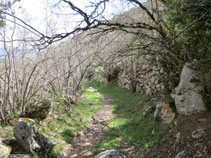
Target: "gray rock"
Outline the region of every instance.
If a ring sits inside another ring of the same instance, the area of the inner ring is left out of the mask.
[[[156,135],[155,134],[155,130],[153,128],[152,132],[152,136]]]
[[[193,70],[190,63],[187,63],[183,68],[181,75],[180,81],[178,86],[175,90],[175,94],[172,94],[172,96],[175,100],[175,104],[178,112],[179,114],[183,114],[188,115],[198,113],[206,110],[205,107],[202,97],[201,93],[203,89],[201,85],[200,84],[200,72]]]
[[[12,148],[3,144],[0,144],[0,158],[8,158],[12,150]]]
[[[65,104],[75,104],[76,97],[68,95],[66,95],[65,98],[64,102],[65,100]]]
[[[182,151],[178,153],[175,158],[185,158],[185,151]]]
[[[103,152],[102,152],[95,157],[96,158],[121,158],[125,157],[121,154],[120,153],[120,152],[114,149],[110,150],[107,150]]]
[[[181,137],[181,133],[179,131],[176,135],[176,142],[178,143],[180,141]]]
[[[0,126],[0,132],[3,132],[4,131],[1,125]]]
[[[149,114],[153,112],[154,108],[153,106],[148,106],[148,107],[144,109],[143,114],[143,116],[147,116]]]
[[[34,100],[26,105],[25,110],[25,111],[22,115],[22,116],[35,119],[39,119],[41,120],[46,118],[50,112],[52,108],[52,105],[50,100],[45,99],[43,100]]]
[[[48,139],[34,128],[34,126],[29,123],[23,121],[19,121],[14,127],[14,136],[20,145],[27,151],[34,154],[40,154],[44,155],[48,153],[52,150],[55,145],[53,142]]]
[[[192,138],[197,139],[201,138],[204,134],[205,136],[205,132],[204,129],[199,129],[192,132]]]
[[[154,119],[157,120],[160,118],[161,118],[161,110],[163,106],[165,103],[161,101],[160,101],[156,103],[156,108],[154,112]]]
[[[31,158],[31,155],[27,154],[12,154],[11,153],[10,158]]]

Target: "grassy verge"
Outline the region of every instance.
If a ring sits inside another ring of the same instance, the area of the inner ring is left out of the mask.
[[[49,156],[52,158],[57,158],[61,157],[61,154],[67,152],[68,149],[65,146],[72,141],[77,132],[83,130],[88,122],[90,121],[92,115],[102,108],[102,104],[103,106],[102,100],[103,96],[93,88],[87,87],[84,91],[82,95],[80,100],[77,102],[76,106],[71,106],[65,105],[62,99],[57,99],[54,111],[58,111],[56,112],[60,114],[57,119],[55,119],[50,123],[45,121],[40,128],[40,131],[45,134],[46,134],[47,137],[51,137],[51,139],[57,141],[57,144],[54,150]],[[67,112],[68,110],[68,113],[64,113]]]
[[[110,149],[118,149],[123,151],[128,148],[132,146],[134,148],[135,154],[132,156],[135,157],[141,158],[147,150],[147,149],[160,144],[163,140],[163,135],[159,131],[161,130],[158,122],[154,121],[152,115],[147,117],[143,117],[143,111],[142,109],[144,105],[140,105],[140,101],[147,100],[142,104],[149,105],[154,103],[150,99],[150,97],[144,94],[137,93],[133,93],[125,89],[119,88],[116,82],[108,83],[110,84],[101,83],[94,81],[89,85],[98,90],[98,92],[111,96],[114,104],[113,111],[115,115],[114,119],[110,123],[110,128],[106,131],[106,135],[102,142],[95,146],[93,149],[94,155],[102,151]],[[152,131],[155,131],[153,135]]]
[[[78,101],[76,105],[67,105],[64,100],[64,97],[60,96],[54,98],[53,103],[53,107],[52,114],[47,117],[46,119],[35,125],[38,130],[48,138],[56,143],[56,145],[53,152],[50,153],[48,157],[53,158],[58,158],[62,157],[62,154],[68,152],[68,145],[72,140],[77,133],[79,131],[83,130],[91,118],[91,116],[99,110],[102,106],[103,105],[102,100],[103,96],[98,92],[97,93],[96,89],[87,87],[84,91],[82,95],[80,100]],[[0,130],[1,137],[2,139],[6,138],[9,139],[13,138],[13,126],[11,125],[4,125],[2,133]],[[31,156],[35,158],[37,156]]]

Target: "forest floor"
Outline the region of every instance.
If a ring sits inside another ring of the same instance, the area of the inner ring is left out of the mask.
[[[69,152],[63,157],[70,158],[87,158],[94,154],[92,152],[92,147],[101,141],[103,137],[105,134],[105,129],[109,128],[108,123],[109,121],[113,119],[112,107],[113,105],[111,97],[107,96],[106,95],[103,99],[104,106],[97,113],[93,115],[91,121],[87,124],[85,129],[77,134],[69,146]]]

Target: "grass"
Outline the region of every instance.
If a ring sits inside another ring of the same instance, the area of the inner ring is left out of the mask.
[[[54,110],[55,112],[56,110],[59,115],[55,115],[56,119],[52,119],[49,123],[49,121],[45,122],[40,127],[40,131],[46,135],[47,137],[57,141],[57,144],[53,152],[50,153],[49,157],[56,158],[57,158],[61,157],[61,153],[67,152],[69,152],[64,150],[66,145],[72,141],[77,132],[83,130],[88,122],[89,122],[93,114],[100,110],[103,104],[102,101],[103,96],[93,88],[87,87],[86,88],[83,93],[81,98],[76,104],[76,106],[69,106],[65,105],[65,104],[62,98],[55,98],[56,102],[54,106]],[[66,111],[62,114],[64,110]],[[64,108],[67,106],[67,109]],[[68,109],[68,113],[65,113],[67,112]]]
[[[40,124],[36,124],[35,127],[43,134],[48,138],[56,143],[56,145],[54,149],[51,153],[49,153],[48,157],[53,158],[60,158],[63,152],[68,152],[66,147],[65,149],[66,145],[71,142],[78,131],[80,131],[84,129],[86,124],[89,122],[93,114],[100,110],[103,104],[102,101],[103,96],[95,89],[88,86],[87,86],[83,93],[81,99],[75,104],[77,105],[69,105],[65,104],[64,97],[60,96],[54,98],[52,114],[48,116],[45,120],[41,121]],[[4,131],[2,133],[0,130],[1,138],[12,138],[13,136],[13,126],[11,125],[6,125],[3,127]],[[35,154],[31,157],[36,158]]]
[[[106,135],[103,141],[94,147],[93,150],[94,154],[97,154],[102,151],[110,149],[117,149],[121,150],[127,148],[127,146],[133,146],[137,152],[136,156],[140,158],[140,153],[139,149],[144,149],[149,148],[153,146],[159,145],[163,139],[163,134],[159,133],[159,123],[155,121],[152,116],[145,118],[143,115],[142,107],[149,105],[154,103],[149,99],[150,97],[144,94],[137,93],[133,93],[125,89],[119,88],[115,81],[107,84],[93,81],[89,84],[99,91],[97,92],[111,96],[113,99],[114,106],[113,108],[113,112],[115,115],[114,119],[109,124],[110,128],[106,131]],[[140,101],[144,101],[142,100],[147,100],[143,103],[146,105],[140,105]],[[152,130],[156,131],[154,135],[152,135]]]
[[[113,108],[113,112],[115,116],[109,123],[110,128],[107,129],[105,136],[100,143],[93,147],[93,153],[92,157],[102,151],[110,149],[117,149],[122,151],[128,147],[133,147],[136,152],[135,157],[141,158],[143,153],[147,149],[152,147],[157,146],[164,141],[163,136],[164,133],[159,132],[160,128],[159,123],[155,121],[152,116],[144,117],[143,114],[143,106],[147,106],[153,104],[148,95],[137,93],[133,93],[125,89],[119,88],[116,82],[112,82],[107,84],[94,81],[92,81],[85,89],[81,98],[77,103],[77,106],[66,105],[63,99],[59,97],[54,99],[53,112],[54,114],[45,119],[39,126],[37,124],[36,128],[48,138],[53,141],[57,143],[56,148],[55,146],[54,151],[49,154],[49,157],[53,158],[57,158],[61,157],[61,154],[67,151],[66,145],[72,141],[77,132],[84,129],[86,125],[93,115],[95,113],[103,106],[102,100],[104,95],[112,96],[114,105]],[[11,131],[12,127],[4,128]],[[156,131],[154,135],[152,135],[152,130]],[[144,104],[145,105],[140,105],[140,101]],[[8,132],[11,136],[11,132]]]

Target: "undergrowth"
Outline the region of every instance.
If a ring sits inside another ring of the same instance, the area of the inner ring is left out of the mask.
[[[72,141],[77,132],[83,130],[88,122],[89,122],[93,114],[100,110],[103,104],[102,101],[103,96],[93,88],[89,87],[87,87],[84,91],[81,97],[76,104],[77,105],[65,105],[63,99],[55,98],[56,102],[55,103],[54,110],[56,114],[57,118],[50,123],[46,122],[45,121],[46,125],[42,125],[40,131],[44,132],[45,135],[49,137],[49,136],[54,135],[52,139],[56,139],[58,142],[54,150],[48,157],[57,158],[61,157],[61,153],[69,152],[65,150],[65,146]],[[63,113],[62,115],[62,111],[64,111]]]
[[[62,157],[63,154],[68,152],[68,150],[67,146],[73,139],[77,133],[79,131],[83,130],[88,122],[89,122],[93,114],[100,110],[103,104],[102,101],[103,96],[93,88],[87,87],[84,91],[79,101],[74,105],[69,104],[65,103],[64,97],[62,96],[58,96],[53,99],[53,106],[52,113],[47,118],[35,125],[36,128],[49,139],[56,143],[56,145],[54,149],[48,156],[50,158],[58,158]],[[9,124],[3,127],[3,131],[2,132],[0,131],[1,138],[3,139],[4,138],[9,139],[13,138],[13,125]],[[33,155],[31,157],[35,158],[38,156]]]

